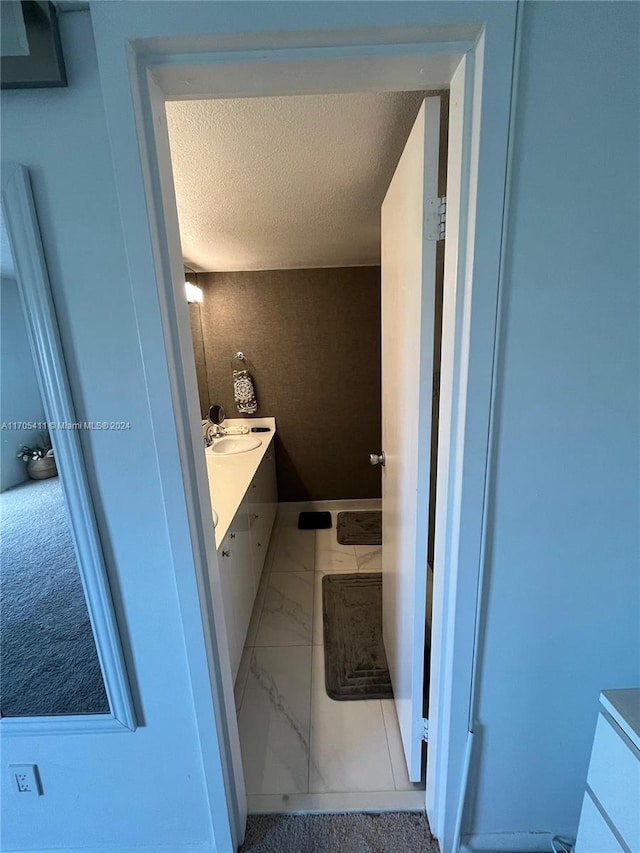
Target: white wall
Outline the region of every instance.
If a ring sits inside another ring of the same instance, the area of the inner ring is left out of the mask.
[[[45,422],[45,416],[16,280],[2,276],[0,283],[0,419],[3,423],[18,422]],[[46,430],[11,429],[7,426],[0,431],[0,492],[10,488],[28,479],[27,464],[16,456],[22,445],[43,444],[46,439]]]
[[[527,5],[507,288],[491,503],[488,584],[482,652],[480,712],[483,740],[474,767],[467,830],[482,833],[575,830],[599,689],[637,682],[637,580],[637,491],[637,430],[637,285],[633,165],[638,143],[631,110],[638,101],[633,25],[638,13],[636,4],[539,3]],[[5,743],[2,772],[9,761],[37,761],[41,766],[46,796],[27,803],[4,796],[3,849],[39,849],[49,846],[179,851],[182,844],[204,851],[211,840],[193,706],[148,409],[149,377],[142,373],[121,224],[128,221],[128,206],[118,209],[87,12],[62,15],[64,45],[70,80],[69,89],[3,93],[3,157],[30,165],[79,418],[132,420],[130,434],[83,434],[98,504],[98,513],[144,725],[134,735],[23,739]],[[433,22],[435,14],[476,21],[492,16],[500,4],[362,3],[98,4],[105,44],[112,22],[143,38],[162,17],[162,34],[214,31],[232,33]],[[103,73],[119,73],[127,58],[123,44],[105,60]],[[187,579],[194,568],[186,563],[177,570]],[[170,400],[166,418],[156,429],[170,428]]]
[[[89,12],[72,12],[61,16],[62,36],[69,88],[2,92],[2,160],[25,163],[30,169],[45,250],[78,420],[131,421],[131,431],[82,433],[112,589],[118,611],[140,725],[136,732],[121,734],[5,737],[2,749],[2,850],[94,850],[202,851],[213,849],[201,754],[170,551],[137,334],[97,72]],[[39,765],[45,795],[35,799],[8,792],[7,764],[33,762]],[[177,569],[192,577],[194,568],[186,565]]]
[[[491,498],[485,633],[481,655],[480,736],[476,786],[467,828],[477,833],[548,831],[575,834],[601,689],[640,684],[640,618],[638,534],[639,341],[639,219],[640,7],[633,3],[540,3],[526,3],[506,277]]]

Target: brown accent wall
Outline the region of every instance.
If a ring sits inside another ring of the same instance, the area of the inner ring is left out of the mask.
[[[381,494],[380,470],[369,465],[368,454],[381,450],[381,312],[379,267],[340,268],[197,274],[197,283],[203,289],[202,323],[206,368],[198,354],[199,387],[208,386],[208,399],[201,399],[204,415],[209,404],[222,403],[229,417],[239,417],[233,398],[231,361],[236,351],[244,351],[254,380],[259,404],[258,415],[277,417],[277,466],[279,497],[282,501],[378,498]],[[199,331],[199,324],[193,316],[192,328]]]

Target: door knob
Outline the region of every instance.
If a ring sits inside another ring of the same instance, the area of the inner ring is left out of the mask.
[[[370,464],[375,466],[378,465],[385,466],[385,455],[384,451],[381,451],[380,454],[376,454],[372,453],[369,457],[370,461]]]

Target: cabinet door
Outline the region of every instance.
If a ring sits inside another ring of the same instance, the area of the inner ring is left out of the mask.
[[[233,632],[233,614],[236,596],[236,591],[234,587],[234,580],[236,575],[235,566],[235,559],[230,542],[230,536],[228,533],[218,550],[218,557],[222,595],[222,599],[229,652],[233,671],[233,664],[235,656],[235,646]]]
[[[254,602],[255,593],[252,566],[252,555],[247,502],[243,501],[218,552],[220,566],[226,627],[229,646],[232,674],[235,681],[243,649]]]
[[[256,591],[259,585],[277,509],[277,492],[274,448],[270,445],[254,477],[247,493],[248,509],[251,526],[252,556],[254,587]]]

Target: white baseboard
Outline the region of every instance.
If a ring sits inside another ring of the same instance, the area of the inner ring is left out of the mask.
[[[552,833],[548,832],[510,832],[504,833],[479,834],[463,836],[461,840],[460,853],[549,853],[552,849],[551,845]]]

